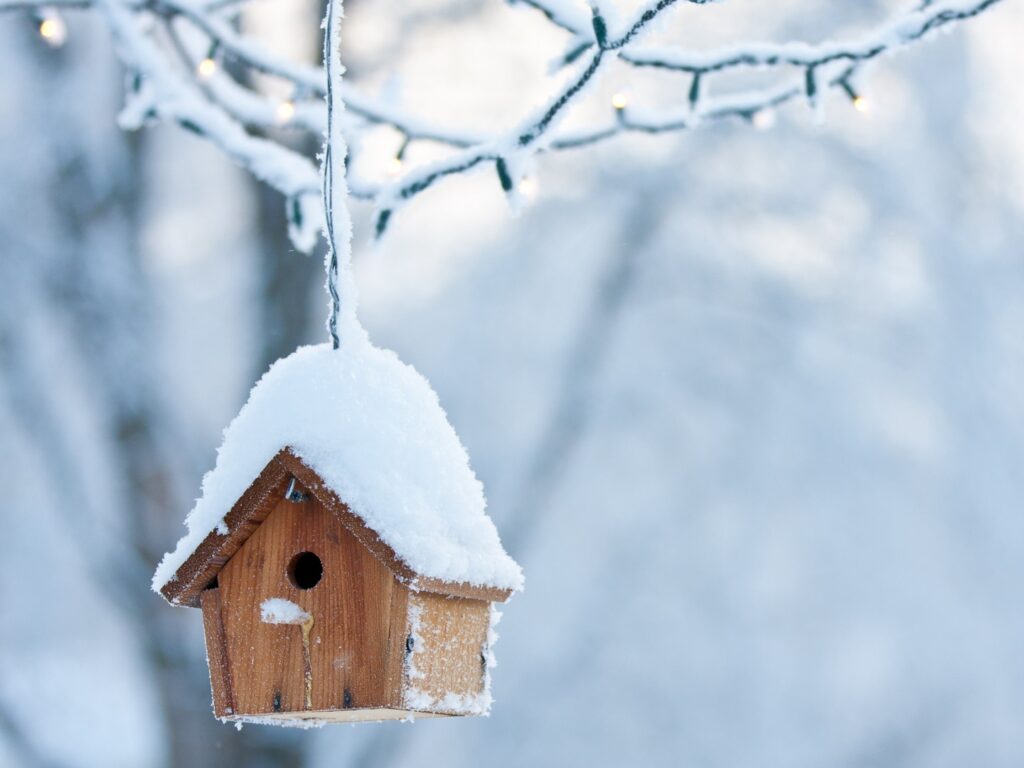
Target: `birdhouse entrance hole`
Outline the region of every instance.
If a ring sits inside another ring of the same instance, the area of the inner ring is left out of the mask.
[[[323,574],[323,566],[321,560],[316,554],[307,551],[295,555],[289,564],[287,573],[290,582],[296,587],[303,590],[311,589],[319,583]]]

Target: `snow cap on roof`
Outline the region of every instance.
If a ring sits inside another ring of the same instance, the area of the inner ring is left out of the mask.
[[[377,348],[357,336],[336,351],[326,344],[304,347],[272,365],[251,391],[248,401],[225,431],[214,469],[203,478],[202,495],[186,519],[187,532],[174,551],[166,554],[154,574],[153,589],[159,591],[211,532],[223,524],[224,517],[258,475],[282,448],[288,447],[414,571],[425,577],[478,586],[518,590],[524,582],[520,567],[504,552],[496,528],[485,512],[484,490],[469,465],[468,456],[427,380],[414,369],[400,361],[393,352]]]

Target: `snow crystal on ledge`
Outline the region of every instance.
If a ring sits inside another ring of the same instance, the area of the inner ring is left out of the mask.
[[[288,446],[412,569],[425,577],[504,589],[520,589],[524,581],[520,568],[503,550],[495,527],[485,512],[484,490],[469,465],[468,456],[427,380],[392,353],[355,337],[336,351],[326,344],[304,347],[272,365],[252,390],[247,403],[225,431],[214,469],[203,478],[202,495],[186,519],[187,533],[157,567],[152,588],[158,592],[212,530],[223,525],[223,517],[274,456]]]

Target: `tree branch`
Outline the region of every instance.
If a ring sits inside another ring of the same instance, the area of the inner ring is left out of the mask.
[[[377,234],[384,232],[396,209],[443,179],[494,163],[503,189],[514,199],[518,182],[531,154],[585,147],[628,133],[661,134],[733,118],[757,121],[758,116],[802,96],[814,104],[825,90],[838,88],[857,100],[851,83],[862,65],[886,53],[912,44],[951,24],[975,17],[1000,0],[937,0],[921,3],[854,40],[819,43],[751,43],[703,52],[667,47],[639,47],[633,44],[645,28],[678,0],[656,0],[647,4],[624,29],[613,35],[597,9],[588,20],[584,9],[552,0],[508,0],[539,12],[551,23],[571,36],[560,67],[589,56],[575,75],[515,127],[493,137],[439,126],[345,86],[341,92],[348,114],[341,126],[355,153],[359,151],[358,133],[382,125],[402,137],[400,155],[411,142],[432,142],[451,150],[445,158],[410,169],[392,181],[359,179],[348,169],[350,195],[373,203],[379,208]],[[227,155],[288,197],[289,231],[295,245],[307,251],[315,242],[324,218],[314,160],[275,141],[279,130],[303,131],[318,139],[326,127],[326,81],[322,70],[278,56],[239,32],[219,14],[235,10],[241,0],[0,0],[0,10],[48,11],[98,7],[108,20],[122,62],[135,75],[122,118],[123,126],[134,129],[154,118],[177,124],[217,144]],[[559,133],[557,126],[566,113],[584,97],[596,74],[615,58],[637,69],[654,68],[687,73],[693,78],[687,100],[675,108],[657,110],[620,106],[596,124]],[[210,54],[225,57],[246,68],[291,84],[293,96],[285,101],[274,100],[209,65],[205,78],[197,73],[201,52],[189,49],[178,36],[177,23],[188,24],[204,38]],[[705,96],[701,84],[713,74],[749,68],[799,68],[799,76],[783,75],[775,84],[755,90]],[[165,33],[163,42],[154,33],[154,19]],[[685,0],[699,6],[710,0]]]
[[[873,59],[884,53],[920,40],[929,34],[950,24],[975,17],[1000,0],[946,0],[918,8],[888,21],[860,38],[846,41],[830,41],[815,45],[798,42],[780,44],[764,43],[747,44],[706,52],[691,52],[678,48],[653,47],[634,49],[620,54],[619,59],[638,67],[653,67],[696,74],[704,74],[742,67],[771,67],[781,65],[817,67],[840,61],[860,63]]]

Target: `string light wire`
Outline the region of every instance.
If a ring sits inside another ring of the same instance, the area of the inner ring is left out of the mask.
[[[568,35],[564,66],[580,62],[580,69],[534,115],[500,136],[486,136],[440,127],[343,86],[346,111],[345,131],[357,132],[388,125],[403,136],[403,148],[388,161],[386,180],[378,182],[349,177],[346,186],[352,196],[378,205],[376,232],[383,233],[397,209],[441,180],[485,165],[499,165],[511,147],[525,155],[584,147],[628,133],[656,134],[685,130],[717,121],[741,119],[757,127],[766,127],[779,107],[802,96],[813,103],[834,87],[846,91],[856,111],[867,111],[869,104],[862,94],[853,92],[849,82],[862,66],[888,52],[910,45],[949,25],[970,19],[996,5],[1001,0],[934,0],[895,15],[872,31],[851,40],[816,44],[744,44],[702,52],[636,44],[647,25],[678,2],[700,5],[708,0],[657,0],[646,4],[619,32],[613,29],[596,9],[590,15],[553,0],[519,0]],[[217,11],[217,0],[45,0],[0,0],[0,11],[30,8],[40,14],[39,33],[49,44],[58,45],[66,31],[54,9],[99,7],[114,27],[117,49],[134,82],[176,84],[172,88],[131,89],[134,100],[146,94],[147,103],[131,110],[140,126],[154,117],[176,123],[221,146],[230,156],[286,195],[290,234],[298,247],[311,248],[316,224],[326,213],[327,201],[309,158],[290,147],[246,133],[288,124],[316,135],[323,132],[323,110],[315,110],[315,96],[341,97],[331,91],[329,72],[288,61],[238,32]],[[624,94],[613,96],[611,119],[566,130],[558,128],[565,111],[582,99],[593,76],[614,59],[638,69],[651,67],[690,74],[689,88],[679,108],[627,109]],[[193,77],[204,86],[184,99],[176,80],[172,59],[152,20],[168,25],[183,20],[209,39],[211,52],[195,66]],[[750,67],[777,69],[781,76],[775,84],[743,92],[709,94],[705,84],[710,75]],[[242,85],[233,71],[217,78],[220,50],[239,66],[292,83],[294,98],[277,102]],[[431,142],[447,148],[447,154],[428,164],[408,169],[402,155],[410,142]],[[802,73],[797,80],[787,73],[795,67]],[[299,100],[307,97],[299,120]],[[325,122],[333,120],[329,103]]]

